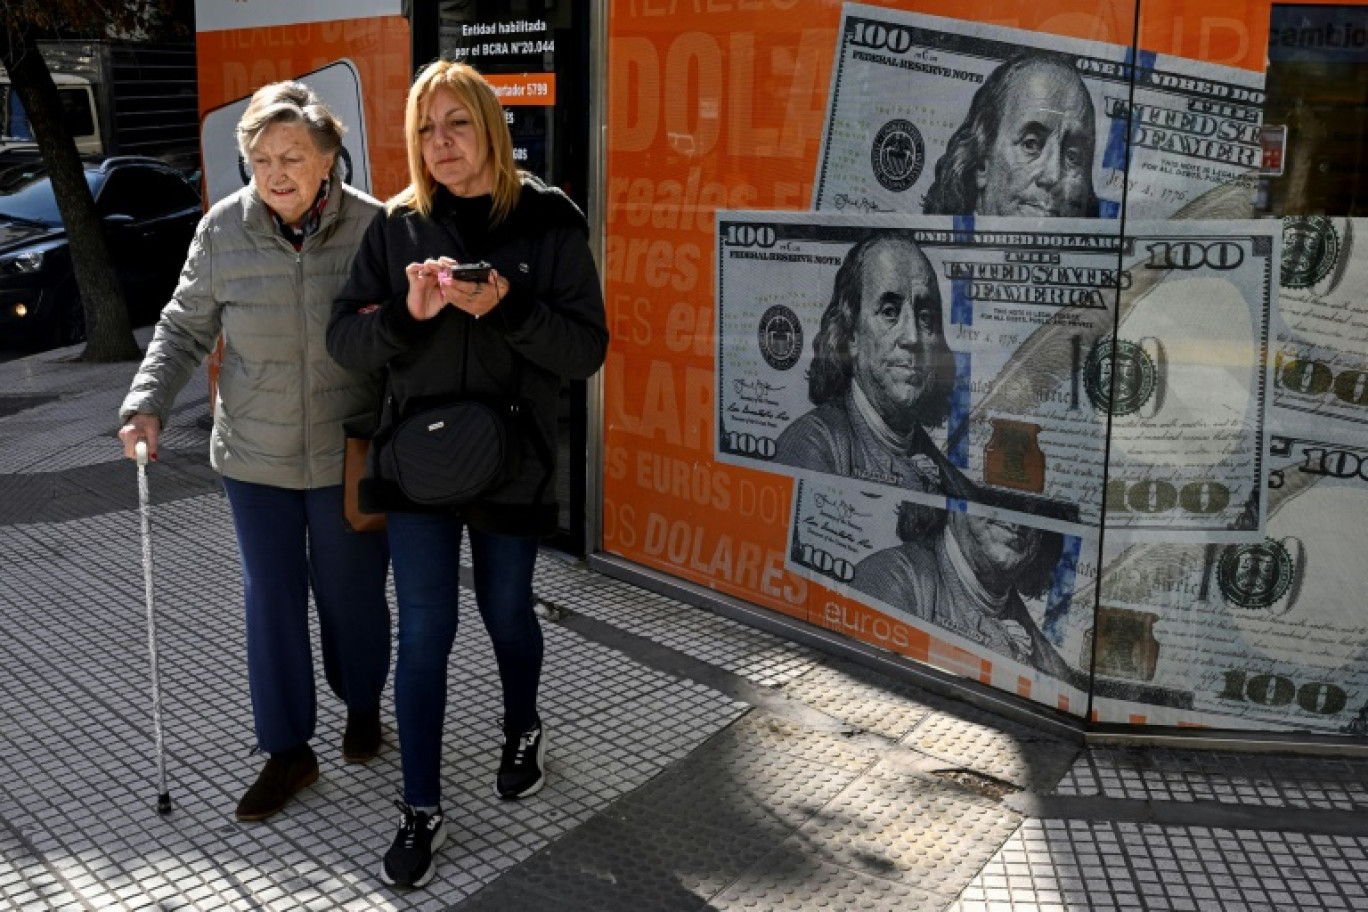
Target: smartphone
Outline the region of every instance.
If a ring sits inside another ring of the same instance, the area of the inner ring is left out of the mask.
[[[454,280],[475,283],[488,282],[492,267],[490,263],[482,261],[477,263],[465,264],[459,264],[450,268],[450,277]]]

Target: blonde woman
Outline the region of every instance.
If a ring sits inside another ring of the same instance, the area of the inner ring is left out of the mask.
[[[457,628],[462,537],[468,532],[473,563],[475,602],[493,643],[503,691],[503,750],[493,784],[499,798],[516,799],[533,795],[545,782],[546,731],[536,705],[544,642],[533,608],[532,579],[539,538],[555,532],[558,518],[554,480],[556,409],[562,378],[588,378],[604,361],[609,336],[598,275],[588,247],[586,219],[564,194],[517,170],[503,111],[490,85],[468,65],[439,61],[423,69],[408,94],[405,124],[411,184],[388,204],[363,241],[348,284],[336,302],[327,342],[337,361],[359,370],[387,369],[386,401],[361,493],[362,508],[387,512],[399,615],[396,703],[404,781],[401,824],[380,870],[387,884],[420,888],[434,876],[433,854],[447,836],[439,776],[448,660]],[[388,433],[398,422],[425,406],[470,397],[517,399],[529,417],[510,446],[517,459],[508,480],[462,507],[426,508],[412,502],[383,470]],[[453,277],[450,267],[478,261],[492,265],[482,281]]]

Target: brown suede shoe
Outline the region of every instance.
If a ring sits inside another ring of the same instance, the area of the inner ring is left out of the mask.
[[[316,757],[308,743],[288,751],[271,755],[255,782],[248,790],[238,804],[236,811],[237,819],[241,821],[257,821],[264,820],[282,809],[293,794],[317,781],[319,770]]]
[[[371,711],[348,711],[348,719],[343,741],[342,751],[344,759],[350,763],[365,763],[378,755],[382,742],[380,716],[380,710],[378,706]]]

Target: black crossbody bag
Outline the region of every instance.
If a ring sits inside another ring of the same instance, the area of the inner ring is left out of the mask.
[[[543,477],[534,499],[539,502],[553,472],[550,450],[536,425],[531,406],[517,395],[521,385],[521,358],[515,353],[514,397],[507,399],[462,397],[446,403],[426,408],[398,422],[381,454],[382,475],[392,478],[406,498],[419,506],[463,506],[508,482],[517,471],[522,440],[529,442],[543,465]]]

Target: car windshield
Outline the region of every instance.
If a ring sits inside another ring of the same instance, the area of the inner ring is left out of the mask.
[[[57,227],[62,221],[53,192],[50,180],[41,164],[35,163],[29,166],[16,165],[11,167],[0,166],[0,218],[15,221],[38,222]],[[95,171],[85,171],[85,177],[93,195],[97,195],[102,181],[102,175]]]

